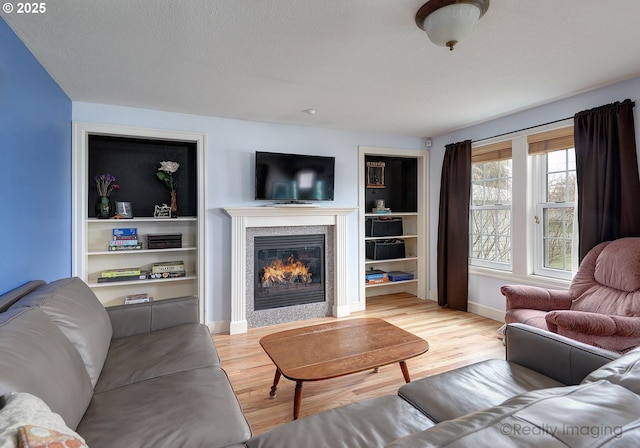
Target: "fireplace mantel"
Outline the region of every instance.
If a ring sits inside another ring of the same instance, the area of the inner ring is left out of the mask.
[[[273,206],[263,207],[223,208],[231,218],[231,311],[230,334],[245,333],[248,328],[246,313],[246,229],[254,227],[286,227],[319,225],[334,226],[335,230],[334,246],[334,258],[335,300],[332,312],[334,317],[344,317],[350,314],[348,299],[346,266],[347,254],[347,216],[356,210],[355,208],[342,208],[291,206]]]

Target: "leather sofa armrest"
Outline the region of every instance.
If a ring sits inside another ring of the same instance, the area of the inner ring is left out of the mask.
[[[514,323],[507,325],[505,336],[507,361],[515,363],[536,371],[567,385],[577,385],[590,373],[605,364],[618,358],[620,354],[576,341],[547,331],[523,324]]]
[[[506,298],[506,309],[533,309],[543,311],[547,311],[561,309],[569,309],[571,305],[572,299],[567,290],[549,289],[534,286],[522,285],[505,285],[501,287],[501,292]]]
[[[199,323],[199,315],[198,298],[194,296],[181,297],[145,303],[112,306],[106,308],[110,318],[113,330],[113,339],[146,333],[189,323]]]
[[[20,300],[24,296],[46,284],[45,280],[32,280],[12,290],[0,295],[0,312],[4,312],[12,305]]]
[[[564,310],[559,311],[553,311],[545,316],[549,329],[560,334],[563,329],[572,332],[580,332],[588,335],[605,336],[640,337],[640,320],[636,317],[609,315],[582,311]]]

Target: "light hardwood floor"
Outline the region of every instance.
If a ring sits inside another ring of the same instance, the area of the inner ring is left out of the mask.
[[[395,325],[426,339],[430,345],[429,352],[407,361],[412,381],[431,375],[490,358],[504,358],[504,347],[497,333],[502,323],[473,314],[455,311],[439,307],[432,301],[418,299],[412,295],[401,293],[367,299],[367,311],[355,313],[344,319],[362,317],[380,317]],[[279,381],[277,397],[270,399],[269,393],[275,371],[274,365],[259,345],[260,338],[274,332],[331,321],[336,318],[323,318],[250,329],[247,333],[238,335],[218,334],[212,335],[221,359],[221,366],[227,373],[254,434],[259,434],[271,428],[292,420],[292,412],[295,383],[284,378]],[[305,382],[300,413],[301,417],[364,399],[389,394],[395,394],[404,381],[399,364],[381,367],[377,373],[364,372],[333,379],[314,382]]]

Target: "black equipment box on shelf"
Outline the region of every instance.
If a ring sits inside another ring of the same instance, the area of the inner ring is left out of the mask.
[[[366,241],[366,258],[373,260],[382,260],[400,258],[405,258],[405,244],[404,240],[398,239],[392,239],[388,240]]]
[[[412,280],[414,278],[414,274],[401,271],[391,271],[387,273],[388,277],[391,282],[402,281]]]
[[[365,225],[365,237],[371,237],[401,236],[403,233],[403,217],[372,217],[370,218],[366,218]]]
[[[150,249],[182,248],[182,233],[178,234],[147,234],[147,248]]]

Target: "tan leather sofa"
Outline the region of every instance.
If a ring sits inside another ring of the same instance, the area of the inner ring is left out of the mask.
[[[207,327],[199,324],[197,297],[185,297],[141,304],[104,308],[87,285],[78,278],[67,278],[46,284],[41,281],[31,282],[0,297],[0,396],[16,392],[26,392],[40,398],[54,412],[60,414],[69,428],[76,431],[90,447],[211,447],[240,446],[251,437],[251,431],[225,373],[219,366],[219,358]]]

